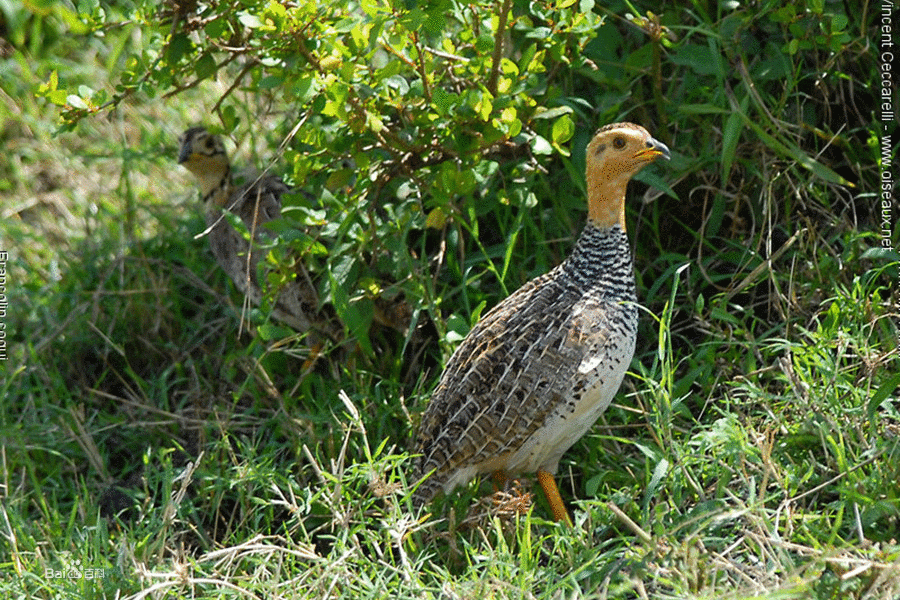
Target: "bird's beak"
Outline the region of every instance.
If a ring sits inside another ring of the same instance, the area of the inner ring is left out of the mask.
[[[665,144],[653,138],[648,139],[649,146],[641,150],[636,154],[636,158],[643,160],[652,161],[661,157],[667,160],[671,158],[670,150]]]
[[[190,157],[192,153],[191,144],[186,143],[181,146],[179,151],[178,160],[178,164],[181,164],[187,161]]]

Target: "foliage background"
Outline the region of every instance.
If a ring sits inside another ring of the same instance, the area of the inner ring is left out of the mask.
[[[2,589],[8,597],[442,597],[556,598],[733,597],[894,598],[900,595],[898,553],[897,272],[896,233],[878,201],[879,168],[896,150],[879,146],[876,4],[852,10],[841,2],[610,2],[270,2],[0,3],[5,160],[0,165],[9,306],[2,410]],[[541,498],[527,517],[490,502],[476,484],[434,505],[430,519],[408,513],[405,449],[442,364],[482,311],[564,258],[584,220],[583,148],[598,125],[625,119],[641,123],[673,149],[672,162],[646,170],[633,186],[628,215],[643,313],[636,360],[613,408],[564,458],[563,488],[579,523],[571,532],[545,522]],[[277,172],[315,198],[292,197],[270,259],[277,279],[302,259],[347,330],[345,339],[305,372],[308,350],[300,337],[268,320],[266,307],[250,312],[251,334],[241,327],[240,299],[207,251],[192,183],[174,165],[176,135],[199,122],[226,135],[236,160]],[[92,568],[105,570],[100,580],[49,575]],[[413,318],[392,320],[383,306],[403,306]]]

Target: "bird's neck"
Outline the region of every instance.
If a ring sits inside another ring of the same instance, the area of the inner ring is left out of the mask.
[[[601,229],[619,225],[622,231],[626,230],[624,205],[627,186],[630,174],[611,174],[606,170],[602,171],[597,168],[589,168],[587,172],[588,216],[588,222]]]
[[[597,289],[616,288],[624,299],[630,299],[634,294],[634,278],[633,263],[626,233],[617,223],[607,227],[598,227],[589,221],[584,229],[570,255],[560,267],[576,284],[581,289]]]
[[[210,171],[198,176],[203,202],[205,204],[211,203],[220,207],[224,206],[230,195],[232,185],[232,181],[230,165],[225,165],[224,169],[216,171]]]

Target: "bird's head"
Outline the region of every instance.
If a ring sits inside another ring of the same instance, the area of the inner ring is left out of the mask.
[[[666,145],[653,138],[643,127],[625,122],[607,125],[598,130],[586,149],[586,175],[588,195],[589,221],[597,227],[610,227],[618,223],[625,230],[624,202],[627,185],[631,178],[645,166],[661,157],[666,159],[670,159],[670,152]]]
[[[208,191],[220,185],[223,179],[229,176],[229,164],[228,157],[221,139],[210,133],[204,127],[192,127],[184,132],[179,139],[178,163],[182,165],[194,174],[200,182],[204,194]]]

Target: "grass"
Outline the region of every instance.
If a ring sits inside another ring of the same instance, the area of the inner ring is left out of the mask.
[[[642,309],[639,349],[616,402],[561,463],[561,487],[577,522],[572,530],[552,523],[539,491],[527,513],[515,512],[533,483],[524,476],[518,496],[490,498],[490,483],[478,482],[430,506],[430,516],[410,513],[408,441],[446,357],[482,309],[565,256],[581,220],[572,197],[500,213],[492,220],[476,214],[446,231],[446,271],[431,278],[428,253],[436,241],[408,226],[391,244],[419,251],[403,269],[429,274],[408,284],[435,329],[420,358],[402,354],[404,339],[382,333],[373,340],[375,355],[335,348],[310,373],[303,370],[306,348],[254,310],[252,334],[240,327],[241,300],[206,248],[190,182],[172,166],[174,137],[225,89],[214,81],[165,102],[134,101],[107,118],[83,121],[73,134],[54,136],[56,111],[25,93],[44,79],[43,66],[3,80],[4,140],[13,158],[0,168],[5,196],[0,244],[11,255],[7,267],[9,361],[4,361],[0,413],[0,595],[11,598],[488,598],[897,599],[900,595],[900,450],[896,255],[872,252],[879,242],[865,210],[873,168],[856,149],[842,177],[857,176],[858,191],[824,180],[820,169],[795,168],[794,145],[776,141],[774,149],[751,136],[672,165],[692,183],[674,182],[655,172],[678,196],[639,200],[647,186],[636,184],[629,213]],[[574,166],[554,163],[535,188],[536,197],[553,199]],[[273,155],[262,136],[240,150],[260,162]],[[104,66],[82,56],[78,69],[103,82]],[[670,115],[687,136],[697,135],[686,115]],[[257,98],[245,95],[246,114],[257,114]],[[723,154],[732,171],[719,180]],[[793,109],[786,100],[777,113],[785,118]],[[342,243],[362,232],[336,233]]]

